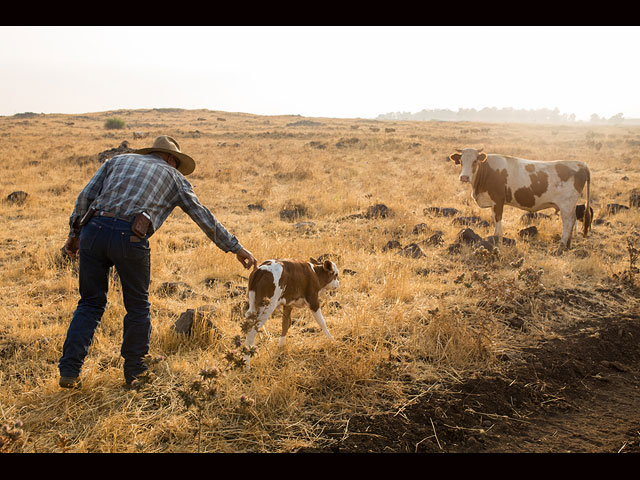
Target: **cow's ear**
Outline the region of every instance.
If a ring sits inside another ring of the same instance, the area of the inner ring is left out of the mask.
[[[316,265],[320,264],[320,262],[314,258],[312,257],[311,256],[310,261],[312,264],[316,264]]]
[[[449,159],[455,163],[457,165],[461,164],[460,163],[461,155],[462,154],[456,153],[449,155]]]
[[[333,271],[332,262],[329,260],[325,260],[323,264],[323,267],[325,271],[331,272]]]
[[[477,161],[482,162],[486,161],[487,157],[487,154],[485,153],[479,153],[477,157]]]

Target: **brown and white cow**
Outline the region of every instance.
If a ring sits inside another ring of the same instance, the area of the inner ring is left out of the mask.
[[[264,261],[260,266],[253,270],[249,277],[248,294],[249,308],[245,315],[246,319],[255,321],[254,325],[248,330],[245,345],[250,348],[254,345],[257,332],[266,322],[278,306],[283,305],[282,331],[278,346],[284,345],[286,335],[291,323],[291,311],[293,307],[309,306],[314,318],[328,338],[334,340],[328,330],[320,308],[319,293],[325,289],[331,289],[339,287],[338,270],[336,264],[328,260],[322,262],[312,259],[308,262],[290,260],[286,259]],[[249,366],[249,358],[245,357],[246,365]]]
[[[495,234],[501,242],[503,206],[509,205],[531,212],[553,207],[559,210],[563,223],[563,230],[558,253],[570,247],[572,230],[576,221],[576,205],[586,183],[586,202],[583,232],[585,237],[590,229],[592,218],[590,206],[590,170],[583,161],[536,161],[495,154],[482,153],[482,149],[466,148],[450,155],[450,159],[461,166],[460,181],[472,183],[472,196],[480,208],[492,208],[495,225]]]

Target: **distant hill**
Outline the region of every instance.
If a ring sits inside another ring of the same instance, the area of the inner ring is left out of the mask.
[[[640,119],[625,119],[621,112],[608,119],[593,114],[588,122],[576,120],[575,114],[568,114],[562,113],[557,109],[538,109],[534,110],[507,108],[486,107],[480,110],[460,108],[456,111],[445,109],[424,109],[416,113],[404,112],[392,112],[379,115],[376,120],[407,120],[430,121],[460,121],[502,123],[534,123],[567,124],[584,123],[617,125],[622,124],[635,125],[640,124]]]

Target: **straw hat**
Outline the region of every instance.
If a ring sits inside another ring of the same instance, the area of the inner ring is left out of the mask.
[[[178,142],[170,136],[162,135],[155,139],[152,147],[136,150],[135,153],[140,154],[145,154],[153,152],[162,152],[171,154],[180,161],[176,168],[184,175],[187,175],[193,172],[195,168],[195,161],[189,156],[181,152]]]

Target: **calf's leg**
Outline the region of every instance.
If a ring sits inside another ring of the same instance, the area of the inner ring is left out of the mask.
[[[325,334],[330,340],[334,340],[327,327],[321,311],[319,307],[318,308],[318,309],[312,312],[314,318]]]
[[[275,301],[271,301],[268,305],[264,307],[259,307],[257,315],[257,321],[255,325],[250,328],[247,334],[245,342],[245,346],[250,348],[254,345],[258,330],[263,327],[266,322],[277,307],[279,303]],[[247,369],[249,366],[249,356],[245,355],[245,360]]]
[[[287,332],[291,325],[291,315],[292,307],[284,305],[283,309],[282,326],[282,331],[278,346],[284,345],[286,337]]]

